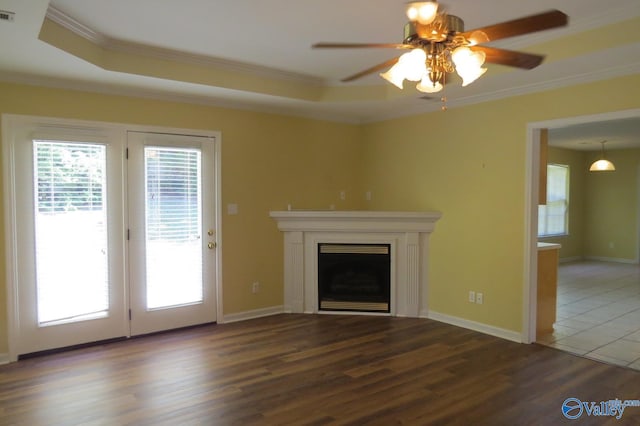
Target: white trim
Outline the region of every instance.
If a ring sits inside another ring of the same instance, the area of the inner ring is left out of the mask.
[[[640,72],[640,61],[629,64],[615,66],[584,73],[558,77],[532,83],[518,84],[505,89],[498,89],[484,93],[466,95],[463,93],[447,99],[447,108],[451,109],[519,96],[569,87],[631,75]],[[412,108],[398,109],[377,114],[373,117],[360,120],[362,124],[374,123],[414,115],[437,111],[441,108],[441,104],[435,102],[431,104],[424,103]]]
[[[222,139],[221,132],[216,133],[214,147],[214,162],[215,174],[214,199],[216,239],[216,275],[216,321],[220,323],[224,323],[223,304],[223,278],[222,269],[223,265],[222,258],[223,250],[222,233]]]
[[[575,125],[616,120],[621,120],[631,118],[640,118],[640,108],[634,108],[636,109],[631,109],[607,112],[603,113],[579,116],[575,117],[567,117],[554,119],[538,122],[529,123],[528,128],[530,130],[544,128],[552,129],[565,127]]]
[[[0,365],[4,365],[10,363],[11,361],[10,357],[8,353],[0,353]]]
[[[505,329],[474,321],[437,312],[430,310],[428,316],[429,319],[468,329],[518,343],[523,343],[521,333],[514,331]]]
[[[408,107],[366,116],[340,109],[322,108],[323,102],[317,104],[320,108],[306,109],[309,103],[301,100],[280,98],[268,95],[259,95],[260,101],[237,100],[232,98],[234,90],[211,86],[207,87],[219,90],[219,94],[168,93],[158,88],[124,87],[117,84],[99,84],[94,81],[90,82],[75,81],[64,78],[45,77],[31,74],[0,71],[0,78],[3,82],[115,96],[123,96],[170,102],[178,102],[193,105],[201,105],[229,109],[312,119],[351,124],[367,124],[437,111],[441,108],[440,103],[420,103]],[[578,74],[531,84],[519,85],[506,89],[494,90],[488,93],[465,96],[463,92],[458,96],[449,98],[447,102],[448,109],[452,109],[517,96],[535,93],[630,75],[640,72],[640,62],[588,73]]]
[[[537,234],[539,189],[540,157],[540,129],[528,128],[526,144],[525,167],[525,186],[524,190],[525,198],[524,224],[525,236],[524,241],[523,290],[522,319],[521,341],[525,343],[532,343],[536,337],[537,305]]]
[[[2,140],[3,180],[3,207],[5,219],[4,223],[5,235],[5,251],[6,287],[7,331],[9,356],[9,361],[17,361],[18,354],[16,349],[19,332],[18,328],[19,322],[17,318],[18,312],[18,303],[16,283],[17,279],[17,269],[15,252],[17,252],[16,230],[16,207],[13,201],[15,191],[14,154],[13,142],[10,136],[14,127],[21,121],[18,116],[2,114]]]
[[[299,82],[310,85],[320,86],[324,85],[324,79],[304,74],[241,62],[204,55],[190,53],[112,38],[98,32],[74,19],[50,4],[47,10],[46,17],[57,24],[101,48],[113,51],[156,58],[181,63],[192,64],[221,69],[228,71],[248,73],[257,76],[282,80]]]
[[[259,318],[263,317],[276,315],[285,313],[283,304],[278,306],[275,306],[247,311],[240,312],[236,313],[228,314],[224,316],[224,322],[225,324],[242,321]],[[220,320],[218,323],[222,323]]]
[[[585,260],[594,261],[610,262],[617,263],[632,264],[636,264],[638,263],[636,259],[616,258],[600,256],[585,256],[584,258]]]
[[[108,39],[103,35],[97,32],[91,28],[83,24],[60,10],[49,4],[45,17],[77,35],[94,44],[102,45],[106,43]]]

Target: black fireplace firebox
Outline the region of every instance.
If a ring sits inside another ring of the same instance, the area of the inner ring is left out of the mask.
[[[390,244],[345,244],[319,243],[318,248],[318,305],[320,310],[335,311],[390,312],[390,281],[391,269]]]

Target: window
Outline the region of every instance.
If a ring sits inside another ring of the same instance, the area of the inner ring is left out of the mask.
[[[106,146],[86,143],[35,140],[34,145],[34,196],[36,275],[38,319],[40,326],[82,318],[107,316],[109,307],[108,244],[106,194]]]
[[[538,226],[538,236],[547,236],[568,235],[568,230],[569,187],[569,165],[547,164],[547,205],[539,205]]]
[[[158,147],[148,146],[144,148],[145,168],[145,177],[146,255],[147,308],[152,309],[203,302],[202,251],[201,231],[202,226],[201,161],[201,150],[192,148]]]

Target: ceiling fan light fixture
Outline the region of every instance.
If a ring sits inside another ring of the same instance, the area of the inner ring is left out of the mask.
[[[399,61],[404,73],[404,78],[410,81],[420,81],[426,73],[426,62],[427,56],[424,50],[420,48],[411,50],[410,52],[404,54],[400,57]]]
[[[430,77],[428,71],[423,77],[421,81],[416,85],[416,89],[421,92],[426,93],[437,93],[443,89],[443,85],[439,81],[433,82]]]
[[[407,16],[410,21],[414,22],[418,22],[423,25],[428,25],[432,23],[435,19],[437,15],[438,9],[438,3],[435,1],[427,1],[425,2],[409,2],[407,9]]]
[[[484,63],[486,59],[486,54],[481,51],[472,51],[469,47],[465,46],[460,46],[453,50],[451,57],[453,61],[457,68],[477,68],[481,67]]]
[[[462,86],[465,87],[472,83],[484,74],[487,70],[487,68],[476,67],[478,68],[470,68],[462,70],[457,68],[457,73],[463,80]]]
[[[412,51],[342,79],[341,82],[349,82],[392,66],[386,71],[378,75],[402,90],[404,80],[416,81],[418,90],[429,94],[443,89],[448,79],[445,75],[457,72],[463,81],[463,86],[467,86],[480,77],[488,70],[482,67],[485,61],[527,70],[537,67],[545,57],[540,55],[514,51],[488,46],[475,46],[500,39],[568,25],[568,16],[559,10],[553,10],[488,26],[471,31],[465,31],[463,19],[440,10],[437,0],[408,1],[406,11],[409,22],[404,26],[403,43],[315,43],[312,48],[385,48],[410,49]]]
[[[455,65],[456,71],[463,80],[463,87],[468,85],[475,81],[487,71],[487,69],[482,67],[486,59],[486,54],[481,51],[474,52],[468,46],[460,46],[452,51],[451,58]]]
[[[378,74],[385,80],[394,85],[400,89],[403,89],[404,75],[401,64],[397,63],[397,64],[390,68],[387,72]]]

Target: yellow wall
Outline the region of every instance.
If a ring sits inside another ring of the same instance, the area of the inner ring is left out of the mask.
[[[380,210],[436,210],[444,213],[431,239],[430,310],[520,332],[524,275],[526,123],[640,107],[640,75],[636,75],[416,116],[357,126],[202,106],[7,84],[0,84],[0,112],[222,131],[222,204],[238,203],[239,216],[223,215],[224,313],[233,313],[282,304],[282,237],[267,211],[285,208],[288,203],[300,208],[327,208],[334,203],[338,209],[370,208]],[[484,305],[469,304],[466,297],[469,290],[484,292]],[[6,326],[0,326],[0,352],[6,352]],[[250,284],[259,279],[264,289],[256,295],[251,294]],[[4,291],[0,291],[0,318],[6,317]],[[372,190],[373,199],[365,205],[362,195],[365,190]],[[340,201],[338,191],[347,190],[347,201]],[[6,266],[0,260],[0,273]]]
[[[585,257],[590,257],[631,261],[636,261],[638,254],[638,195],[639,191],[638,184],[640,165],[640,149],[607,151],[607,159],[611,160],[616,167],[615,172],[588,173],[586,180],[587,190],[586,196],[585,223],[588,232],[585,233],[584,250]],[[588,162],[592,162],[599,158],[599,153],[589,153]]]
[[[512,98],[455,109],[371,124],[364,127],[365,154],[364,187],[373,191],[372,208],[396,210],[439,210],[444,214],[431,238],[429,296],[431,310],[519,332],[522,325],[522,304],[524,264],[526,132],[527,123],[566,117],[594,114],[640,107],[640,75],[637,75]],[[484,292],[484,305],[478,305],[467,302],[468,290]]]
[[[283,303],[283,239],[274,222],[268,217],[269,210],[284,210],[289,202],[295,208],[327,209],[333,203],[337,209],[354,209],[362,206],[363,192],[359,186],[361,171],[361,129],[357,126],[205,106],[79,92],[0,83],[0,113],[21,114],[184,128],[218,130],[222,132],[222,188],[223,214],[222,221],[224,314],[280,305]],[[4,245],[4,229],[0,227],[1,248],[0,273],[0,353],[7,352],[7,345]],[[240,214],[231,217],[225,213],[228,203],[238,203]],[[251,294],[252,281],[261,281],[260,293]],[[342,189],[347,191],[347,201],[341,201],[338,194]],[[3,213],[0,211],[0,223],[4,223]]]
[[[549,163],[569,164],[571,170],[570,183],[569,236],[544,238],[544,242],[556,242],[562,244],[560,259],[593,258],[629,261],[636,261],[638,254],[638,214],[639,192],[638,183],[640,171],[640,149],[607,151],[607,158],[613,161],[616,166],[616,172],[593,173],[588,171],[589,165],[601,156],[599,152],[589,152],[575,151],[550,147],[549,152]]]
[[[557,243],[561,244],[560,255],[560,259],[575,259],[584,257],[584,235],[586,231],[584,223],[585,221],[585,200],[586,194],[585,183],[588,166],[585,152],[558,148],[554,147],[549,147],[548,154],[548,162],[558,164],[568,165],[570,170],[569,183],[569,234],[565,236],[540,238],[541,241]]]

